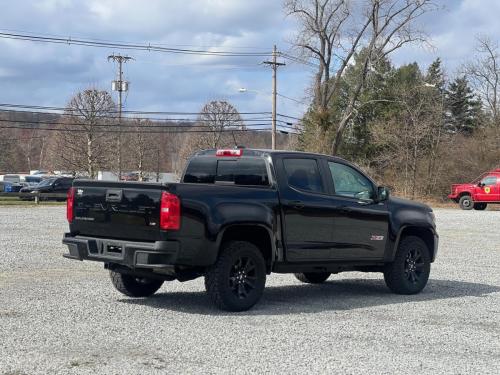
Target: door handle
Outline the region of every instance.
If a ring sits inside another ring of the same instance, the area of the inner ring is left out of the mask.
[[[300,209],[304,208],[304,203],[301,201],[292,201],[291,204],[291,206],[297,209]]]
[[[341,212],[339,213],[349,213],[353,211],[351,208],[345,206],[341,206],[343,207],[340,207],[339,211]]]

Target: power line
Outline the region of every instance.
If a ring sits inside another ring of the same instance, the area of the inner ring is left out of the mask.
[[[193,122],[196,124],[180,125],[173,123],[157,124],[132,124],[128,123],[120,125],[116,123],[92,123],[92,124],[77,122],[68,122],[46,121],[11,120],[9,119],[0,119],[0,122],[23,124],[35,126],[38,125],[55,125],[68,126],[93,127],[102,127],[145,128],[145,129],[152,128],[183,128],[187,129],[192,128],[206,128],[208,125],[202,125],[203,121],[199,122]],[[270,125],[272,122],[267,122],[247,124],[235,122],[235,127],[239,127],[243,126],[248,128],[258,126]],[[279,121],[283,123],[282,127],[288,127],[293,128],[293,126],[282,120]],[[30,127],[23,127],[24,129],[43,130],[45,128]]]
[[[286,53],[280,53],[280,56],[288,60],[304,65],[315,68],[319,68],[319,65],[311,62],[302,58]]]
[[[0,107],[14,108],[31,109],[42,109],[54,111],[73,112],[78,111],[70,108],[62,107],[47,106],[35,105],[15,104],[11,103],[0,103]],[[161,115],[198,115],[201,113],[199,111],[195,112],[171,111],[151,111],[129,110],[125,110],[121,113],[133,114],[156,115],[156,114]],[[262,115],[266,114],[270,115],[272,112],[267,111],[265,112],[237,112],[241,115]],[[111,110],[106,113],[118,113],[118,111]],[[233,114],[231,113],[219,112],[216,114]]]
[[[118,48],[128,50],[133,50],[159,52],[180,54],[209,56],[232,57],[259,57],[268,56],[271,52],[263,51],[246,52],[236,51],[221,51],[205,49],[194,49],[167,47],[156,44],[141,44],[125,42],[109,42],[83,38],[61,37],[55,37],[22,33],[0,32],[0,38],[44,43],[59,44],[74,45],[103,48]]]
[[[197,118],[179,117],[174,118],[170,117],[165,118],[161,117],[126,117],[122,119],[127,122],[137,121],[138,122],[142,121],[163,122],[177,122],[182,123],[196,122],[199,120]],[[82,114],[72,113],[59,113],[36,111],[20,110],[0,109],[0,113],[14,114],[29,114],[42,115],[53,116],[69,118],[77,118],[86,117]],[[242,117],[241,122],[253,122],[260,121],[271,120],[271,116],[266,116],[264,117]],[[99,119],[120,120],[118,116],[100,115],[96,117]],[[41,122],[39,120],[29,121],[35,123]],[[217,115],[224,113],[213,113]],[[279,119],[276,121],[284,121]]]
[[[36,110],[59,111],[64,113],[43,112],[29,111],[29,113],[34,113],[71,116],[83,116],[76,114],[70,112],[75,112],[77,111],[68,108],[48,106],[5,103],[0,103],[0,107],[25,109]],[[180,115],[199,115],[201,112],[166,111],[148,111],[132,110],[122,111],[127,114],[148,115],[173,115],[171,116]],[[241,115],[271,115],[273,112],[237,112]],[[300,118],[279,113],[277,113],[277,116],[282,117],[298,120],[302,120]],[[148,118],[132,117],[127,117],[127,119],[146,119]],[[233,113],[217,112],[218,115],[232,114]],[[22,112],[20,111],[6,110],[0,108],[0,111]],[[110,114],[118,113],[118,111],[106,111]],[[117,118],[119,117],[105,116],[108,118]],[[160,120],[172,120],[165,117],[165,119],[157,119]]]
[[[269,131],[273,128],[269,127],[270,128],[263,128],[247,129],[235,128],[237,129],[229,128],[218,131],[208,130],[210,129],[202,130],[160,130],[154,130],[146,132],[138,130],[124,130],[121,132],[128,134],[161,134],[180,133],[184,134],[193,133],[217,133],[246,132],[252,132]],[[45,128],[41,129],[33,128],[26,128],[26,127],[11,125],[13,126],[6,126],[0,125],[0,129],[14,129],[35,130],[51,132],[67,132],[84,133],[88,131],[84,129],[62,128]],[[119,131],[106,130],[102,129],[93,130],[93,134],[94,133],[119,134]],[[268,126],[270,124],[265,124]]]

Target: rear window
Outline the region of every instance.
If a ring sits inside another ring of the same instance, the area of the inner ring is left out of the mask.
[[[270,185],[265,160],[260,158],[244,158],[233,160],[221,159],[210,157],[200,157],[192,159],[187,168],[183,181],[187,183],[223,183],[239,185],[266,186]]]

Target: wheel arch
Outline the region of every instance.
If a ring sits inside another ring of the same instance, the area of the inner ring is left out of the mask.
[[[432,262],[434,262],[436,254],[436,249],[437,245],[434,231],[430,227],[412,226],[404,226],[400,231],[397,237],[393,250],[392,259],[394,259],[397,250],[402,239],[409,236],[415,236],[423,240],[429,250],[429,254]]]
[[[219,256],[222,246],[229,241],[246,241],[255,245],[261,252],[266,263],[266,270],[268,274],[270,273],[275,259],[276,247],[273,234],[271,230],[263,224],[251,223],[245,224],[232,224],[227,226],[219,233],[216,244],[218,251],[217,257]]]

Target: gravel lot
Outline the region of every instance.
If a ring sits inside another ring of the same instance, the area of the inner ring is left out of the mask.
[[[114,290],[101,264],[66,260],[61,255],[65,250],[61,243],[62,233],[67,229],[64,207],[42,207],[30,208],[0,207],[0,374],[173,373],[358,373],[368,374],[423,373],[500,374],[500,211],[470,212],[447,209],[435,210],[441,239],[437,262],[433,266],[428,287],[418,296],[400,296],[389,293],[380,274],[347,273],[332,276],[328,282],[318,286],[301,284],[290,275],[271,275],[263,299],[252,311],[238,314],[223,313],[213,308],[205,294],[202,279],[185,283],[167,282],[155,297],[148,299],[128,299]]]

